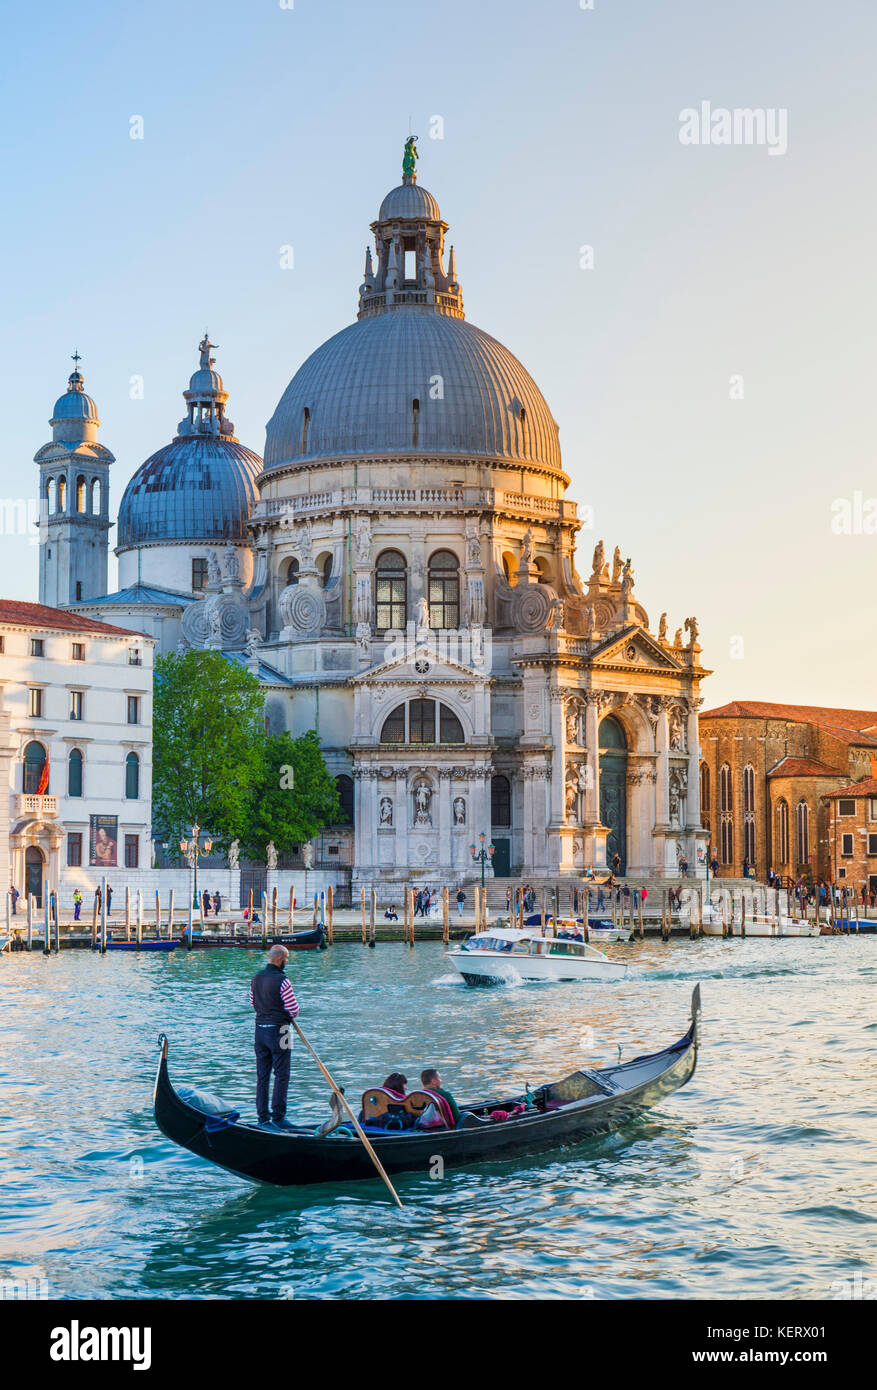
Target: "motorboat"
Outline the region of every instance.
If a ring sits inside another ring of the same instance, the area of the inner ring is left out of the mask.
[[[614,961],[590,944],[561,935],[547,935],[535,927],[523,929],[492,927],[471,937],[459,947],[448,952],[448,958],[470,986],[539,981],[585,980],[591,981],[624,979],[630,972],[626,964]]]

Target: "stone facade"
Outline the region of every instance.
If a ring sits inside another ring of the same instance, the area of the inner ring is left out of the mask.
[[[869,892],[877,892],[877,778],[871,777],[852,785],[847,785],[834,790],[823,797],[827,847],[827,879],[852,889],[860,902],[863,887]]]
[[[700,715],[702,817],[723,876],[740,877],[745,857],[756,876],[763,879],[768,869],[787,877],[829,877],[830,865],[826,794],[854,779],[869,775],[877,752],[877,713],[753,702],[735,702]]]

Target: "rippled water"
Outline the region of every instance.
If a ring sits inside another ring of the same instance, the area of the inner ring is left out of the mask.
[[[165,1141],[152,1123],[151,1094],[160,1028],[171,1036],[171,1077],[207,1087],[252,1114],[252,1019],[246,985],[262,958],[249,952],[178,952],[170,958],[66,952],[60,958],[0,957],[0,1278],[46,1278],[50,1297],[707,1297],[837,1298],[848,1281],[877,1276],[868,1263],[876,1218],[873,1108],[877,937],[807,941],[651,942],[608,949],[634,962],[633,976],[619,985],[551,984],[476,991],[457,983],[438,944],[336,947],[292,959],[304,1030],[350,1095],[399,1067],[412,1079],[426,1063],[439,1063],[446,1084],[462,1100],[533,1084],[600,1062],[665,1045],[685,1031],[691,985],[703,981],[703,1046],[693,1082],[624,1130],[545,1157],[450,1171],[439,1181],[415,1174],[395,1180],[406,1209],[399,1214],[377,1183],[295,1189],[254,1188]],[[293,1116],[318,1121],[328,1113],[325,1083],[300,1045],[293,1054]]]

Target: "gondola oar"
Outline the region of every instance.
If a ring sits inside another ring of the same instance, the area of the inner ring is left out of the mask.
[[[311,1055],[340,1103],[346,1112],[374,1165],[396,1203],[401,1209],[403,1205],[391,1181],[372,1146],[351,1109],[341,1090],[336,1084],[314,1049],[295,1020],[292,1020],[292,1026]]]

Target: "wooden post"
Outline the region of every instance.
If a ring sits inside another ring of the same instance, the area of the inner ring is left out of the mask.
[[[414,890],[409,886],[405,892],[405,934],[404,938],[407,944],[413,932],[414,910]]]
[[[735,907],[733,890],[731,890],[729,895],[730,897],[729,920],[728,927],[728,937],[732,938],[734,934],[734,919]]]
[[[327,889],[327,940],[329,945],[333,945],[334,935],[334,887],[330,884]],[[292,920],[292,908],[290,908],[290,923]]]
[[[409,890],[411,902],[410,929],[409,940],[409,945],[413,950],[415,943],[415,936],[416,932],[414,910],[414,894],[413,889]]]
[[[55,926],[55,949],[56,953],[60,953],[60,905],[57,894],[56,897]]]
[[[369,923],[369,945],[371,949],[375,949],[375,934],[376,920],[377,898],[376,890],[372,887],[370,898]]]
[[[363,885],[360,890],[361,927],[361,944],[366,946],[367,936],[366,916],[365,893],[365,889]]]
[[[125,894],[125,936],[126,942],[130,942],[131,936],[131,914],[130,891],[130,885],[126,885]]]
[[[668,891],[666,888],[662,890],[662,941],[668,941],[670,934],[670,912]]]
[[[44,937],[43,954],[46,955],[50,954],[51,930],[50,900],[49,893],[49,885],[48,880],[44,880],[43,890],[44,910]]]
[[[746,934],[746,907],[745,890],[743,890],[741,897],[741,938],[745,938]]]
[[[278,891],[276,884],[272,890],[272,932],[276,934],[277,928]]]
[[[644,936],[643,911],[642,902],[642,890],[641,888],[638,897],[638,936],[641,941]]]
[[[292,883],[290,890],[290,913],[289,915],[290,929],[293,933],[295,930],[295,912],[296,906],[295,887]]]
[[[138,952],[140,950],[142,942],[142,920],[143,914],[142,891],[138,888],[137,899],[136,943]]]
[[[268,902],[267,889],[263,889],[261,893],[261,945],[263,950],[267,948],[268,918]]]
[[[293,928],[293,916],[294,888],[291,884],[289,892],[288,907],[288,921],[287,923],[289,932],[292,932]]]
[[[161,919],[160,896],[158,889],[155,894],[155,929],[156,939],[161,939]]]
[[[187,886],[187,923],[185,935],[186,939],[186,949],[191,949],[192,945],[193,923],[193,906],[192,895]],[[252,918],[252,891],[250,894],[250,908],[251,906],[250,922]]]
[[[449,942],[449,889],[446,884],[442,890],[442,935],[443,943],[447,945]]]
[[[32,952],[33,938],[33,910],[34,902],[33,895],[29,891],[27,905],[27,950]]]
[[[174,894],[174,889],[171,887],[169,891],[168,918],[168,940],[174,940],[174,917],[175,913]]]
[[[102,879],[101,906],[101,915],[100,950],[101,954],[106,954],[107,924],[107,883],[105,875]]]
[[[95,895],[93,902],[92,929],[92,945],[93,949],[97,945],[98,931],[98,916],[99,908],[97,895]]]

